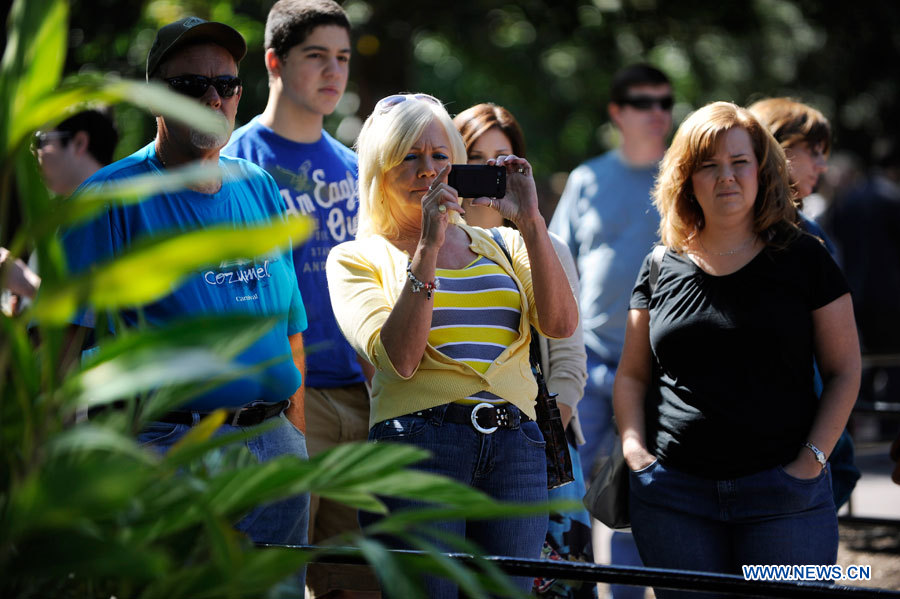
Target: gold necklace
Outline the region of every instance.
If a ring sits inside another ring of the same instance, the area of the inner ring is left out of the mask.
[[[732,256],[746,249],[758,238],[755,234],[735,249],[722,252],[716,252],[708,250],[703,243],[699,236],[697,238],[704,253],[719,256]]]

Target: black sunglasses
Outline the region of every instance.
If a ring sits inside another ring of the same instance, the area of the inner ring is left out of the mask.
[[[178,93],[194,98],[198,98],[202,97],[210,86],[213,86],[220,97],[225,98],[229,98],[235,95],[242,88],[242,82],[240,78],[235,76],[218,76],[212,78],[200,75],[182,75],[165,79],[171,88]]]
[[[39,131],[35,132],[34,136],[31,143],[31,149],[33,153],[42,148],[50,142],[56,140],[64,143],[73,136],[73,132],[67,131],[52,130],[44,132]]]
[[[634,96],[625,98],[617,103],[624,105],[628,105],[638,110],[650,110],[655,106],[659,106],[659,108],[665,111],[671,110],[674,104],[673,96],[656,97],[646,96]]]

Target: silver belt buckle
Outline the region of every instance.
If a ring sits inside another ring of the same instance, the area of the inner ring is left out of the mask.
[[[493,408],[494,406],[489,403],[484,402],[476,405],[472,410],[470,417],[473,427],[479,432],[486,434],[491,434],[499,428],[497,425],[490,428],[485,428],[479,425],[477,418],[477,412],[483,408]]]

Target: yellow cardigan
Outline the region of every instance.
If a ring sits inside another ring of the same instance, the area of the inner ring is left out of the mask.
[[[408,279],[406,270],[410,257],[381,236],[371,236],[340,244],[329,252],[326,269],[332,307],[341,331],[352,347],[374,365],[376,372],[373,379],[369,426],[387,419],[456,401],[484,389],[514,404],[534,419],[537,388],[529,362],[530,324],[534,325],[540,332],[532,287],[530,264],[524,241],[519,232],[509,228],[499,228],[516,268],[511,269],[508,260],[485,229],[458,224],[469,236],[471,250],[494,261],[512,277],[519,288],[521,317],[518,338],[501,353],[483,375],[462,362],[446,357],[429,344],[415,372],[409,377],[402,377],[391,362],[381,341],[380,332]]]

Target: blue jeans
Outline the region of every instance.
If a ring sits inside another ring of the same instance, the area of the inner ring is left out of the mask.
[[[630,476],[630,505],[633,533],[643,560],[647,566],[742,575],[741,565],[775,565],[834,564],[837,556],[838,527],[831,489],[830,471],[826,470],[812,480],[797,479],[787,474],[780,466],[735,479],[717,480],[699,478],[667,467],[658,461]],[[657,597],[711,597],[707,594],[657,590]]]
[[[586,443],[578,448],[585,480],[590,483],[597,458],[610,455],[614,444],[619,442],[613,418],[612,395],[613,382],[616,374],[616,365],[591,362],[588,380],[586,384],[584,397],[578,405],[579,417]],[[643,566],[631,533],[615,531],[610,540],[610,561],[611,565],[636,566]],[[614,584],[609,586],[612,599],[642,599],[645,593],[644,587]]]
[[[293,545],[303,545],[308,541],[309,493],[304,493],[273,503],[255,508],[234,525],[237,529],[247,534],[254,542]],[[283,455],[292,455],[304,460],[308,459],[304,435],[281,413],[279,417],[281,426],[245,441],[246,448],[261,462]],[[154,422],[138,435],[138,442],[143,445],[151,445],[161,453],[165,453],[190,430],[192,425]],[[238,432],[249,429],[224,424],[216,431],[216,435]],[[301,592],[305,584],[305,568],[299,571],[294,580]],[[200,421],[202,415],[194,413],[194,425]]]
[[[578,405],[578,415],[585,441],[578,449],[585,481],[590,483],[596,461],[600,457],[609,455],[616,440],[616,435],[612,404],[612,386],[617,368],[604,364],[592,365],[582,401]]]
[[[551,513],[549,526],[542,552],[542,559],[589,563],[594,563],[592,543],[590,513],[583,507],[574,511],[561,513],[557,512]],[[597,584],[591,581],[579,581],[560,579],[550,579],[537,577],[534,582],[533,594],[539,597],[558,599],[597,599]],[[548,491],[549,500],[571,500],[580,503],[585,494],[585,485],[578,453],[576,447],[570,443],[568,447],[572,461],[574,481],[570,483]]]
[[[494,499],[505,502],[534,503],[547,501],[547,485],[545,445],[538,425],[532,421],[523,422],[515,429],[501,428],[491,434],[478,433],[471,425],[443,422],[445,406],[426,417],[407,415],[377,423],[369,432],[369,441],[403,443],[431,451],[432,457],[414,467],[423,471],[443,475],[482,491]],[[474,542],[488,554],[539,559],[548,526],[548,514],[529,517],[471,521],[447,521],[430,523],[431,527]],[[456,584],[442,578],[427,576],[424,580],[428,597],[434,599],[456,599],[459,593]],[[428,505],[421,502],[392,498],[382,498],[391,512]],[[533,578],[517,577],[513,581],[526,593],[531,589]],[[366,512],[360,512],[360,523],[364,526],[377,521],[381,516]],[[455,550],[439,539],[427,539],[445,550]]]

